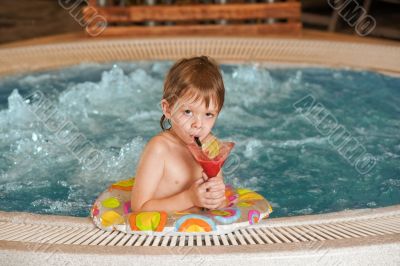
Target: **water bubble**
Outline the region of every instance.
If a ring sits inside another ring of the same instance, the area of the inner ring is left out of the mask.
[[[36,142],[38,138],[35,132],[33,132],[32,135],[32,139],[35,143]]]

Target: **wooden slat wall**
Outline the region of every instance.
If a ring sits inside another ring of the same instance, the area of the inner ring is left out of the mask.
[[[208,5],[162,6],[154,6],[118,7],[96,7],[97,14],[104,16],[108,22],[140,22],[152,20],[153,21],[168,21],[191,20],[220,19],[251,19],[258,18],[262,19],[269,18],[300,18],[300,3],[279,3],[273,4],[263,3],[245,4]],[[95,9],[90,9],[84,14],[89,18],[94,15]]]
[[[63,9],[59,4],[58,1],[50,0],[0,0],[0,44],[10,42],[19,41],[25,39],[35,38],[50,35],[72,32],[81,32],[82,28],[71,15],[68,10]],[[80,11],[81,7],[76,9],[78,16],[81,16]]]
[[[125,7],[114,6],[102,7],[97,6],[97,0],[90,0],[88,7],[85,7],[83,11],[85,20],[87,21],[88,32],[99,27],[94,17],[101,18],[107,21],[107,26],[101,35],[122,36],[177,35],[240,35],[263,36],[271,34],[275,35],[282,34],[289,34],[296,35],[300,34],[302,27],[300,20],[301,14],[301,5],[299,0],[287,0],[286,2],[266,3],[239,3],[213,4],[160,5],[155,5],[151,6],[141,5],[136,5]],[[212,20],[216,21],[223,20],[228,23],[218,24],[203,23]],[[263,20],[272,19],[279,19],[273,23],[264,23]],[[159,22],[156,25],[146,24],[146,22]],[[165,21],[175,25],[162,25]],[[248,23],[250,19],[253,23]],[[256,22],[261,20],[261,24]]]

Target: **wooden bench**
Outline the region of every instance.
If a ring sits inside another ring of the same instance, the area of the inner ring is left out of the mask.
[[[250,36],[283,35],[299,35],[302,28],[301,19],[301,5],[299,0],[289,0],[280,2],[264,3],[250,3],[238,2],[222,4],[198,4],[162,5],[142,5],[120,6],[99,6],[96,0],[89,0],[88,5],[83,9],[84,19],[86,23],[86,30],[90,35],[123,36],[144,36],[187,35]]]

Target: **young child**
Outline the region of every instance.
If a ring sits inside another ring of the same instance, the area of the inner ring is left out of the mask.
[[[201,208],[215,209],[225,207],[225,186],[223,179],[222,170],[214,177],[207,177],[199,164],[195,161],[186,145],[194,142],[194,137],[199,137],[200,141],[204,140],[211,131],[223,106],[225,90],[221,74],[218,65],[211,59],[205,56],[182,59],[174,64],[169,71],[164,82],[164,91],[161,105],[163,113],[160,124],[163,131],[151,139],[146,145],[139,161],[136,173],[135,184],[132,190],[132,196],[131,205],[132,211],[166,211],[166,212],[199,210]]]

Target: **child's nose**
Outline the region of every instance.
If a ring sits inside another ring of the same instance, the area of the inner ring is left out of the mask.
[[[194,119],[193,124],[192,122],[192,127],[197,129],[201,128],[202,124],[202,120],[199,116],[195,116]]]

